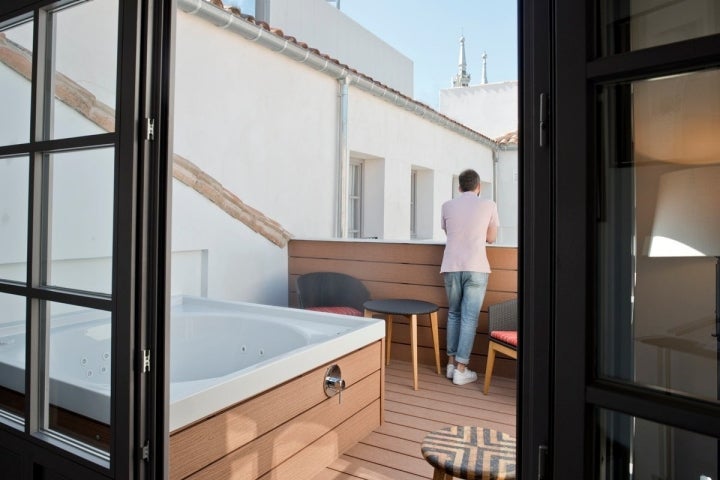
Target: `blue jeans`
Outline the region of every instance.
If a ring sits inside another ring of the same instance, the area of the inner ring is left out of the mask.
[[[460,272],[444,272],[444,280],[448,301],[447,336],[447,356],[454,356],[457,363],[468,364],[475,337],[480,311],[486,291],[489,277],[489,273],[464,271]]]

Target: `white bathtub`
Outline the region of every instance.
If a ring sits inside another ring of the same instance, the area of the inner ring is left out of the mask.
[[[170,432],[291,379],[343,355],[384,337],[384,321],[238,302],[219,301],[190,297],[173,298],[171,313],[171,339]],[[52,319],[50,358],[51,371],[50,402],[103,423],[109,424],[110,324],[108,315],[83,312]],[[0,328],[0,384],[18,392],[24,392],[24,336],[7,327],[4,332]]]

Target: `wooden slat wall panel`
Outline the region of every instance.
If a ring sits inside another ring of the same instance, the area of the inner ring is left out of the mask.
[[[182,479],[200,471],[203,478],[234,478],[235,473],[242,472],[241,479],[255,478],[264,473],[260,465],[237,461],[248,452],[253,452],[248,458],[271,458],[278,463],[276,452],[268,450],[264,442],[290,428],[298,421],[304,427],[316,421],[306,416],[316,408],[328,408],[340,403],[337,398],[326,398],[321,384],[329,364],[317,368],[297,378],[264,393],[235,405],[215,415],[184,428],[171,432],[169,449],[170,479]],[[350,407],[352,397],[360,402],[354,410],[342,408],[334,412],[339,422],[346,420],[349,415],[374,402],[382,402],[383,388],[382,375],[384,370],[383,357],[383,341],[378,341],[330,363],[337,363],[340,367],[348,388],[342,395],[344,407]],[[326,411],[312,418],[323,418],[329,415]],[[361,391],[370,397],[357,396],[356,391]],[[251,477],[250,471],[256,472]]]
[[[358,443],[380,425],[380,402],[376,401],[354,415],[331,431],[327,433],[299,453],[280,465],[271,472],[263,476],[259,480],[311,479],[328,465],[337,460],[338,456]]]
[[[296,278],[301,274],[318,271],[331,271],[349,274],[363,281],[373,299],[394,298],[412,298],[432,302],[439,306],[438,316],[440,335],[441,356],[445,355],[445,331],[447,320],[447,300],[440,268],[445,244],[407,243],[387,243],[371,241],[337,241],[291,240],[289,244],[288,283],[289,306],[297,306]],[[517,297],[517,248],[490,246],[488,250],[488,256],[493,272],[490,277],[488,288],[482,308],[471,364],[472,368],[480,372],[484,371],[487,352],[487,315],[488,305]],[[391,358],[409,361],[410,357],[408,320],[402,317],[395,317]],[[434,358],[428,319],[420,317],[418,323],[419,362],[433,364]],[[494,375],[515,377],[516,364],[515,360],[498,357]]]
[[[232,479],[243,480],[262,478],[284,478],[305,479],[310,478],[336,459],[343,450],[341,444],[346,443],[352,444],[363,438],[367,433],[358,435],[356,431],[352,431],[342,436],[345,440],[341,442],[337,428],[370,405],[375,405],[374,418],[371,423],[359,426],[368,432],[379,426],[379,401],[378,394],[381,382],[379,370],[372,375],[347,388],[342,394],[342,403],[336,398],[329,398],[277,428],[260,437],[256,440],[212,463],[189,478],[195,480],[228,480]],[[313,450],[312,444],[328,433],[335,443],[330,454],[325,455],[324,463],[313,463],[314,470],[302,475],[297,472],[289,476],[285,476],[280,473],[288,468],[281,465],[296,455],[301,455],[305,449]],[[287,400],[291,401],[294,396],[288,395]]]
[[[408,249],[408,244],[397,243],[338,241],[315,241],[293,240],[291,257],[328,258],[377,262],[402,263],[436,265],[440,265],[442,258],[442,249],[437,249],[438,245],[430,244],[412,244],[413,249]]]

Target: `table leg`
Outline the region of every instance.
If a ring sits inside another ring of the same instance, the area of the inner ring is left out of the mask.
[[[412,354],[413,372],[414,390],[418,390],[418,363],[417,340],[417,315],[413,314],[411,317],[411,346]]]
[[[433,341],[434,350],[437,372],[439,376],[441,373],[439,343],[438,322],[437,317],[437,312],[429,313],[430,317],[431,326]]]

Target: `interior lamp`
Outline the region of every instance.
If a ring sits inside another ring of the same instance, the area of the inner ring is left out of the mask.
[[[720,331],[720,164],[679,170],[664,174],[660,178],[657,202],[648,253],[649,257],[692,257],[701,256],[716,257],[715,312],[715,331],[713,335],[718,341],[717,349],[718,371],[718,398],[720,398]]]
[[[651,257],[677,257],[710,256],[720,257],[720,165],[683,169],[664,174],[660,179],[658,195],[648,254]]]

